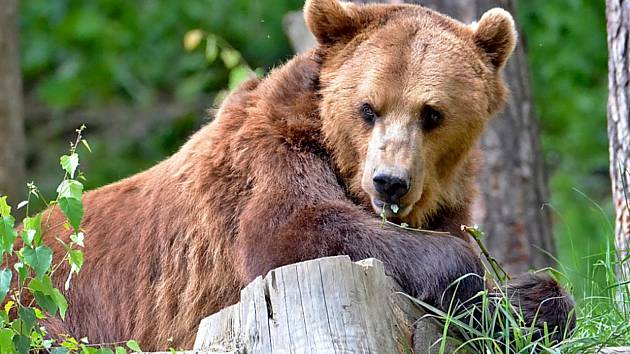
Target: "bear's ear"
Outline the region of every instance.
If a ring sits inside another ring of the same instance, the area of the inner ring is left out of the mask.
[[[336,0],[306,0],[304,8],[304,13],[305,21],[309,29],[321,44],[329,44],[348,36],[352,36],[357,28],[355,19],[351,9],[351,4],[343,4]]]
[[[500,8],[493,8],[484,13],[478,23],[473,25],[475,43],[486,52],[495,68],[500,69],[504,66],[514,49],[517,41],[517,35],[513,18],[508,12]]]

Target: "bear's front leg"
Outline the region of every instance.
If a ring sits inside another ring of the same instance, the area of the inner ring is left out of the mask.
[[[237,246],[238,254],[237,266],[244,286],[256,277],[280,266],[326,256],[347,255],[354,261],[372,257],[383,261],[388,274],[397,280],[407,293],[435,306],[447,308],[455,287],[448,287],[456,280],[468,274],[458,285],[456,296],[459,301],[467,300],[483,288],[483,282],[478,275],[482,273],[481,263],[465,242],[453,236],[435,236],[409,231],[390,225],[383,225],[377,218],[348,201],[333,200],[302,207],[281,218],[267,220],[265,224],[273,227],[260,227],[260,222],[242,222]]]

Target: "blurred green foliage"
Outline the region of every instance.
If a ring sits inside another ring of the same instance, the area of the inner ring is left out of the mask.
[[[29,175],[36,179],[45,192],[52,192],[56,183],[48,173],[54,168],[46,151],[60,151],[79,123],[86,122],[95,153],[86,162],[91,177],[85,187],[94,188],[145,169],[176,150],[188,136],[206,121],[206,109],[211,108],[216,94],[229,85],[231,72],[221,60],[210,61],[202,48],[189,52],[185,50],[183,41],[188,30],[198,29],[217,34],[239,52],[250,66],[264,71],[293,55],[283,31],[282,18],[287,11],[298,9],[303,5],[303,0],[245,1],[190,0],[184,1],[154,0],[120,1],[106,0],[30,0],[21,2],[22,59],[26,93],[27,134],[43,146],[28,146]]]
[[[197,29],[218,35],[237,50],[251,67],[267,70],[290,57],[292,53],[282,28],[282,18],[287,11],[298,9],[304,4],[302,0],[253,1],[249,0],[194,0],[180,1],[158,0],[30,0],[21,2],[21,23],[25,85],[27,93],[27,128],[31,143],[44,146],[29,146],[29,172],[47,194],[53,191],[57,181],[51,180],[48,162],[56,160],[45,155],[45,151],[61,151],[77,125],[86,121],[94,154],[84,159],[90,177],[85,187],[94,188],[147,168],[176,150],[190,134],[205,122],[205,109],[212,105],[215,95],[229,85],[229,71],[220,59],[209,63],[202,46],[191,52],[185,51],[183,41],[187,32]],[[530,68],[547,164],[550,168],[553,210],[560,261],[576,271],[569,274],[579,293],[583,292],[589,280],[577,274],[589,274],[587,255],[600,252],[611,235],[606,126],[606,90],[607,80],[604,2],[588,0],[520,0],[519,17],[528,45]],[[103,111],[93,119],[86,112]]]
[[[281,21],[286,11],[301,6],[301,1],[291,0],[258,1],[240,0],[227,1],[205,0],[172,1],[166,0],[113,1],[109,0],[30,0],[22,2],[23,67],[26,83],[36,84],[37,95],[51,107],[65,109],[77,106],[107,104],[114,100],[123,100],[141,104],[149,104],[158,100],[165,94],[174,94],[177,99],[189,99],[205,90],[211,91],[224,87],[227,78],[225,70],[217,65],[208,67],[203,51],[187,54],[182,49],[182,40],[187,31],[198,28],[219,34],[242,52],[252,66],[267,68],[290,55],[290,48],[283,32]]]
[[[559,258],[562,264],[566,265],[578,295],[584,294],[591,279],[583,277],[591,272],[590,267],[596,258],[603,258],[606,244],[613,237],[611,192],[608,171],[608,148],[606,124],[607,77],[607,58],[605,2],[588,0],[521,0],[519,4],[519,18],[526,37],[529,63],[536,105],[542,127],[542,139],[550,180],[552,196],[551,204]]]

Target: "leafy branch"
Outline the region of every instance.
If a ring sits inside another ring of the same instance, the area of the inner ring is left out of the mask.
[[[116,354],[127,353],[127,348],[133,351],[141,351],[138,343],[132,340],[125,343],[126,348],[113,343],[107,344],[89,344],[87,337],[79,340],[65,334],[60,341],[48,337],[45,327],[39,322],[47,318],[58,317],[64,321],[69,304],[62,292],[54,286],[53,275],[66,263],[70,268],[63,288],[68,291],[73,275],[79,274],[84,262],[84,255],[82,249],[85,245],[85,236],[80,226],[84,213],[82,200],[85,186],[79,180],[86,180],[79,169],[80,161],[78,147],[82,146],[91,151],[89,144],[83,137],[84,125],[76,130],[76,139],[70,143],[69,153],[60,157],[60,165],[64,173],[63,178],[58,187],[56,198],[52,201],[47,201],[34,183],[28,183],[28,199],[18,204],[17,209],[26,208],[26,216],[20,225],[16,226],[11,206],[7,202],[7,196],[0,196],[0,258],[2,262],[0,272],[0,303],[5,304],[0,310],[0,352],[26,354],[30,352],[47,351],[56,354],[82,353],[87,354],[113,354],[112,350],[106,347],[115,346]],[[57,263],[53,263],[53,251],[45,242],[55,240],[62,244],[64,253]],[[40,199],[48,209],[31,216],[29,206],[32,198]],[[50,225],[51,216],[57,206],[65,218],[59,225]]]

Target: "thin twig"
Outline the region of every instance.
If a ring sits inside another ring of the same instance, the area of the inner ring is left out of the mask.
[[[470,227],[465,225],[461,225],[461,230],[467,232],[475,240],[481,251],[484,256],[492,268],[499,281],[503,282],[511,279],[510,275],[503,269],[495,258],[491,256],[487,248],[481,239],[482,239],[483,235],[482,231],[474,227]]]

